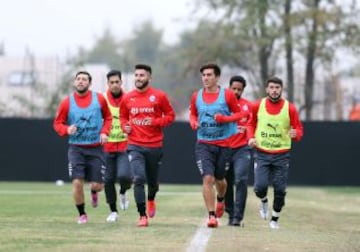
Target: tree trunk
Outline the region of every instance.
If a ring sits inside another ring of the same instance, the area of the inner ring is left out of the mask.
[[[293,43],[291,31],[290,17],[291,9],[291,0],[286,0],[285,3],[285,14],[284,18],[285,30],[285,39],[286,61],[287,77],[288,93],[288,99],[290,102],[294,102],[294,80],[293,59]]]
[[[306,59],[305,76],[305,120],[312,120],[313,99],[314,85],[314,68],[315,54],[317,47],[318,20],[317,20],[319,5],[320,0],[314,0],[314,5],[312,9],[312,28],[309,34],[308,39],[308,43]]]
[[[344,102],[343,91],[341,87],[341,84],[338,78],[339,77],[333,77],[333,81],[335,86],[336,98],[336,118],[334,118],[338,121],[343,121],[344,119],[343,112]]]
[[[267,42],[261,42],[259,45],[259,55],[260,71],[260,75],[262,83],[265,83],[268,78],[269,78],[268,73],[268,62],[270,55],[271,50],[270,47],[272,47],[272,43],[273,42],[269,41],[267,30],[267,27],[265,19],[269,6],[267,0],[258,0],[259,23],[259,25],[260,35],[258,39],[262,40]],[[264,95],[265,91],[263,91]]]

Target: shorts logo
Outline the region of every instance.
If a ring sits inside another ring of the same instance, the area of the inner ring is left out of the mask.
[[[72,164],[70,163],[68,163],[68,169],[69,177],[72,177],[72,169],[73,171]]]
[[[203,172],[202,161],[200,160],[199,159],[196,163],[201,175],[203,174]]]
[[[101,165],[101,174],[104,175],[105,173],[106,167],[103,165]]]
[[[230,162],[226,162],[225,165],[225,171],[228,171],[230,167]]]

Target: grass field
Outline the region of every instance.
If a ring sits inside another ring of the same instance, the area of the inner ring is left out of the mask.
[[[129,210],[120,212],[120,220],[113,224],[105,223],[109,211],[102,191],[99,208],[94,209],[90,207],[88,193],[87,194],[87,208],[89,223],[85,225],[76,224],[77,214],[73,204],[70,185],[58,186],[53,183],[16,183],[0,182],[0,251],[148,251],[192,251],[191,242],[195,234],[205,221],[206,214],[200,186],[170,185],[161,185],[157,200],[157,216],[150,220],[149,228],[137,228],[136,224],[138,217],[131,191],[131,200]],[[245,228],[227,226],[227,216],[222,217],[219,228],[212,230],[205,251],[274,251],[278,252],[329,251],[360,251],[360,187],[289,187],[285,206],[280,219],[281,230],[270,230],[267,222],[258,218],[258,202],[250,187],[245,219]]]

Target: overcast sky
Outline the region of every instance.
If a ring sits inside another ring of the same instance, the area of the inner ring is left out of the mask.
[[[5,43],[5,53],[10,56],[19,56],[23,55],[27,46],[37,56],[64,56],[66,52],[73,53],[77,47],[82,46],[88,48],[92,46],[96,38],[102,35],[105,28],[109,27],[118,39],[128,38],[131,34],[134,27],[148,20],[152,20],[156,28],[164,30],[164,40],[168,43],[176,42],[177,35],[191,23],[188,19],[193,9],[190,0],[131,0],[127,1],[117,0],[103,0],[99,1],[91,0],[11,0],[2,2],[0,10],[0,42]]]

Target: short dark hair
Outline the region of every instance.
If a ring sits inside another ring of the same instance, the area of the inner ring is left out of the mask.
[[[245,78],[243,76],[239,75],[234,75],[236,76],[233,76],[230,78],[229,85],[231,87],[233,82],[239,82],[243,84],[243,88],[245,88],[247,83],[246,82]]]
[[[108,72],[106,76],[108,81],[110,78],[110,77],[114,76],[118,76],[120,79],[121,81],[122,74],[120,70],[112,70]]]
[[[136,64],[135,66],[135,70],[137,69],[141,69],[146,71],[150,73],[151,76],[152,72],[151,66],[144,64]]]
[[[219,66],[217,64],[213,63],[209,63],[204,65],[200,68],[200,71],[202,74],[204,70],[207,69],[213,69],[215,74],[215,76],[220,76],[221,74],[221,70]]]
[[[78,71],[75,76],[75,79],[78,75],[82,74],[87,75],[90,83],[92,82],[92,77],[89,72],[85,71]]]
[[[273,77],[268,78],[266,82],[266,88],[270,82],[278,84],[280,84],[282,88],[283,84],[282,78],[281,80],[280,78],[276,76],[271,76]]]

